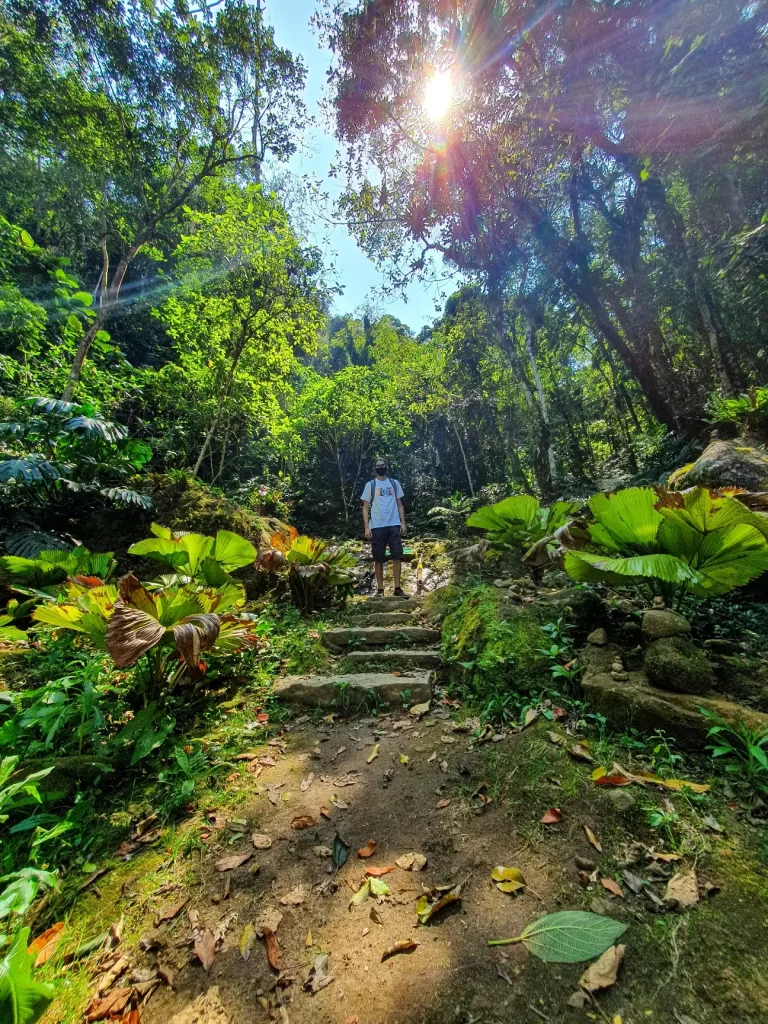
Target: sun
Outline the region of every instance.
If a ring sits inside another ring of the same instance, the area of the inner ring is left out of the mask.
[[[424,94],[423,105],[427,117],[434,122],[439,122],[447,115],[453,100],[453,89],[450,69],[436,71],[430,79],[426,82]]]

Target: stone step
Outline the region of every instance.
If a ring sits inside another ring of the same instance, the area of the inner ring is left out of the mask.
[[[327,628],[322,635],[322,644],[332,650],[340,650],[352,644],[363,644],[367,646],[383,646],[389,644],[434,644],[440,641],[441,633],[437,630],[419,626],[385,627],[374,626],[366,627],[342,627]]]
[[[361,625],[370,626],[387,626],[406,625],[413,621],[413,612],[379,612],[361,617]]]
[[[351,603],[347,606],[347,610],[353,613],[365,615],[378,612],[413,611],[421,607],[421,598],[411,597],[407,599],[393,597],[380,597],[372,596],[363,601]]]
[[[397,650],[359,650],[349,651],[346,655],[347,661],[353,665],[366,664],[409,669],[430,668],[438,668],[442,663],[442,659],[438,650],[399,649]]]
[[[409,699],[412,703],[424,703],[432,697],[432,673],[427,670],[409,675],[374,672],[332,676],[287,677],[276,681],[275,696],[288,702],[314,707],[327,708],[338,706],[350,711],[366,710],[383,703],[398,705],[402,703],[401,691],[407,688],[410,692]]]

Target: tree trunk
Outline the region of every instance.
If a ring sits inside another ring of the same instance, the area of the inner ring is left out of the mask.
[[[459,431],[453,417],[449,416],[448,419],[452,426],[459,446],[463,461],[471,496],[474,498],[475,494],[474,486],[466,453]]]
[[[537,393],[539,409],[539,442],[542,455],[546,452],[550,490],[553,494],[557,481],[557,464],[552,439],[549,412],[541,380],[536,363],[535,340],[534,326],[528,317],[524,315],[526,347],[529,362]]]

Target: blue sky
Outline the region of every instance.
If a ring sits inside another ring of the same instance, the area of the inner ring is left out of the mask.
[[[308,68],[308,78],[305,99],[309,112],[316,117],[316,124],[308,130],[304,151],[295,155],[288,167],[298,175],[313,173],[322,181],[333,197],[339,194],[340,182],[328,178],[328,171],[337,153],[336,141],[318,105],[323,96],[326,83],[325,73],[331,62],[331,54],[320,46],[319,38],[309,23],[315,9],[315,0],[266,0],[266,20],[274,27],[277,43],[302,56]],[[384,283],[384,276],[359,248],[344,226],[335,226],[330,231],[328,256],[335,264],[337,281],[344,286],[344,293],[335,300],[335,312],[353,313],[368,299],[372,299],[379,312],[392,314],[417,332],[425,324],[434,320],[442,306],[442,298],[419,282],[410,285],[404,297],[386,296],[372,293]],[[329,233],[328,223],[319,223],[314,241],[324,241]]]

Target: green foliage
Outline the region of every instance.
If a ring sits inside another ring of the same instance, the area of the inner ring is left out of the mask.
[[[345,597],[352,593],[354,578],[349,570],[357,563],[356,558],[341,548],[334,550],[324,541],[299,534],[293,527],[273,534],[270,541],[271,547],[260,552],[258,564],[260,568],[272,572],[280,572],[286,569],[291,596],[296,607],[304,614],[330,603],[339,596]]]
[[[550,507],[542,506],[538,499],[529,495],[516,495],[477,510],[467,519],[466,526],[485,529],[487,540],[492,548],[503,549],[521,549],[527,552],[533,544],[551,535],[566,523],[579,507],[579,503],[574,501],[556,501]]]
[[[577,963],[593,959],[601,955],[626,931],[627,925],[608,917],[581,911],[563,911],[540,917],[525,927],[519,936],[513,939],[490,941],[490,946],[521,942],[529,951],[545,962],[566,963]]]
[[[713,712],[700,708],[700,713],[713,723],[707,735],[713,742],[707,746],[713,759],[722,759],[725,763],[725,771],[746,779],[749,784],[764,794],[768,794],[768,729],[752,730],[742,721],[736,729]]]
[[[594,550],[567,551],[564,565],[570,576],[580,582],[601,583],[616,587],[639,585],[646,582],[670,599],[687,594],[702,598],[723,594],[756,578],[768,569],[768,518],[752,511],[734,498],[698,487],[678,494],[667,492],[660,488],[629,488],[610,495],[598,494],[588,502],[594,519],[587,529]]]
[[[768,386],[762,387],[756,386],[735,397],[724,397],[718,394],[711,395],[708,407],[709,421],[715,423],[735,423],[744,428],[748,429],[755,427],[764,428],[768,423]]]
[[[17,931],[0,964],[0,1019],[9,1024],[34,1024],[43,1014],[53,998],[53,985],[46,983],[36,982],[31,974],[35,956],[27,953],[30,934],[29,927]]]
[[[427,516],[431,525],[441,526],[449,538],[454,539],[463,532],[466,518],[472,511],[476,503],[475,499],[466,496],[459,492],[455,492],[446,499],[444,505],[439,505],[429,509]]]
[[[19,584],[40,590],[79,576],[84,577],[95,577],[106,583],[112,574],[116,565],[111,553],[92,553],[81,545],[68,551],[56,550],[41,550],[36,557],[28,558],[10,555],[0,557],[0,566],[3,570],[6,581],[14,585]]]

